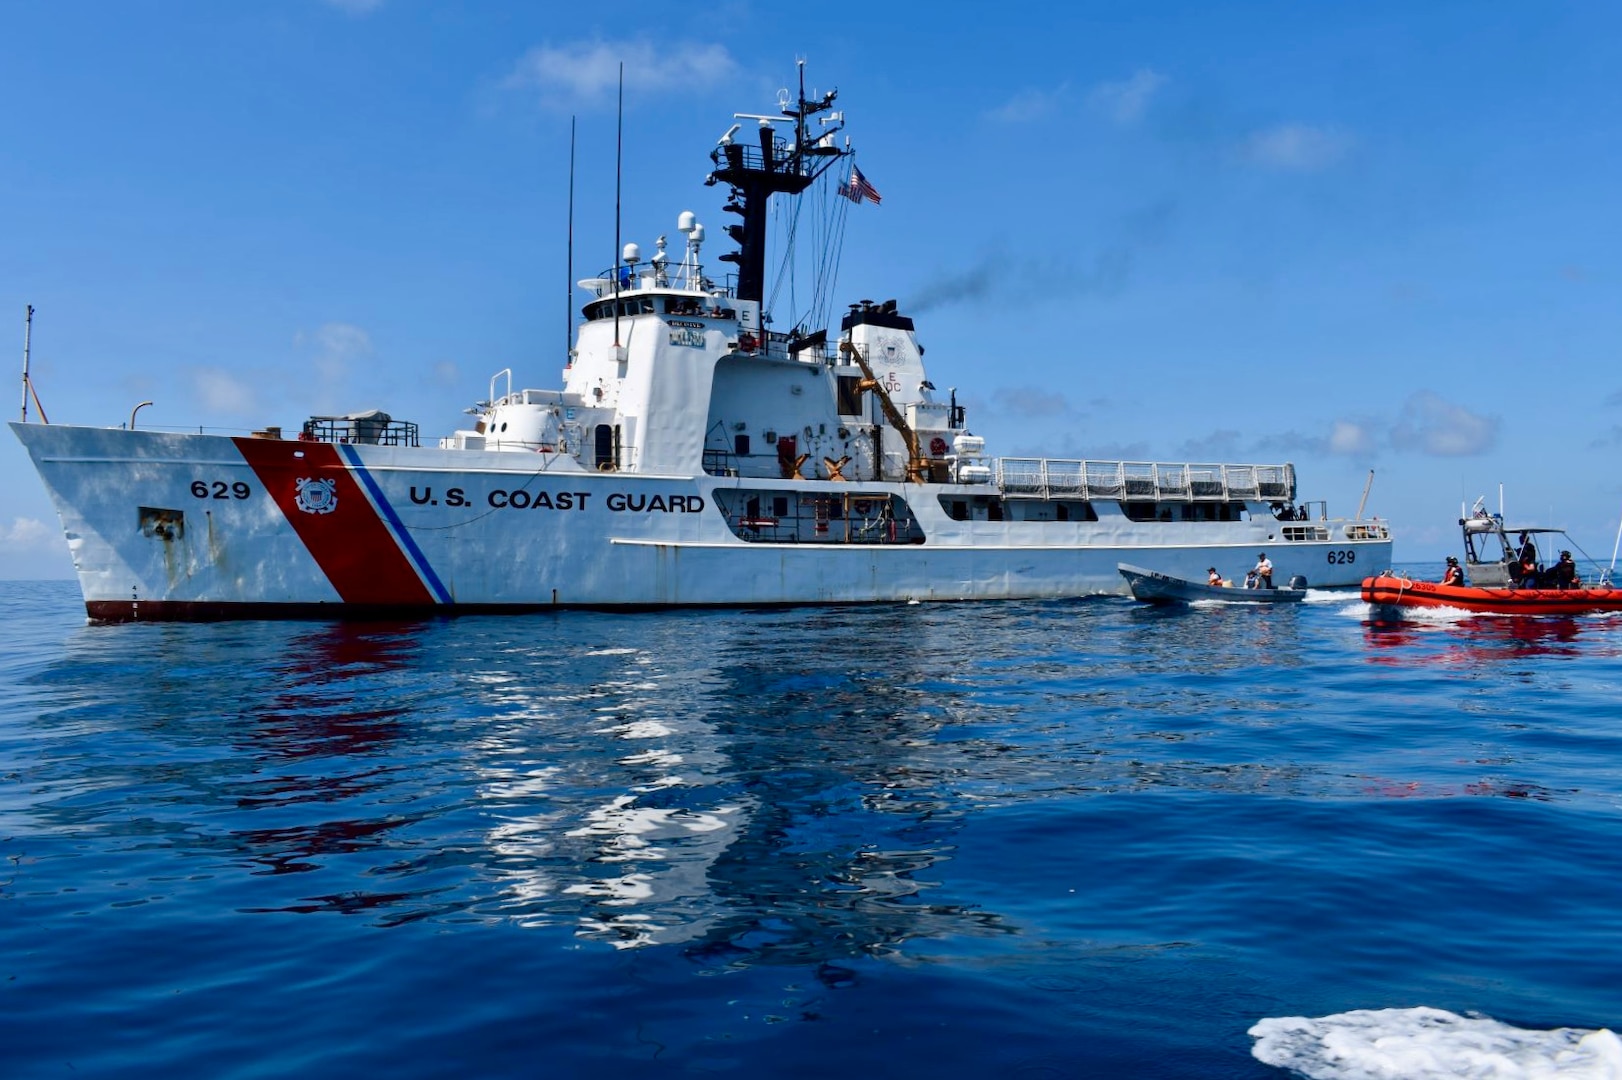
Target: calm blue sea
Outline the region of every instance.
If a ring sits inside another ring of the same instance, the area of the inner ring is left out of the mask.
[[[1354,597],[1319,594],[1299,608],[1154,610],[1123,600],[614,615],[587,613],[376,624],[87,625],[74,583],[0,583],[0,1074],[6,1077],[617,1076],[1286,1078],[1256,1055],[1261,1021],[1344,1017],[1436,1052],[1445,1076],[1451,1037],[1522,1040],[1521,1070],[1479,1076],[1597,1075],[1569,1048],[1589,1030],[1622,1024],[1622,620],[1442,618],[1411,627],[1375,627]],[[1287,1059],[1297,1076],[1349,1076],[1312,1027]]]

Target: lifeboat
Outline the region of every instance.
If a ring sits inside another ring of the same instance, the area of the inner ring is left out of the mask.
[[[1622,589],[1609,587],[1564,589],[1443,585],[1426,581],[1417,581],[1393,572],[1365,578],[1361,586],[1362,599],[1375,607],[1376,617],[1384,615],[1400,617],[1402,609],[1447,607],[1486,613],[1534,615],[1570,615],[1609,611],[1622,611]]]
[[[1611,569],[1600,567],[1585,556],[1588,568],[1582,573],[1570,550],[1578,547],[1562,529],[1536,525],[1506,526],[1502,513],[1487,513],[1482,498],[1459,522],[1465,558],[1462,567],[1466,581],[1452,585],[1419,580],[1391,571],[1362,580],[1361,598],[1372,606],[1375,619],[1400,619],[1404,611],[1420,608],[1454,608],[1472,612],[1517,615],[1572,615],[1622,610],[1622,590],[1611,585]],[[1594,584],[1583,586],[1584,575]]]

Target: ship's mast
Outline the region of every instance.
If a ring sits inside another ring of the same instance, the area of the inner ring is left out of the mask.
[[[31,304],[26,306],[25,321],[25,335],[23,351],[21,418],[21,422],[28,423],[28,401],[31,388],[30,379],[30,354],[32,317],[34,313],[34,309]]]
[[[723,254],[720,259],[738,264],[737,299],[761,302],[764,294],[768,198],[773,193],[799,195],[849,151],[837,148],[833,137],[843,126],[839,113],[823,120],[824,131],[808,143],[807,119],[830,109],[838,91],[830,91],[815,101],[806,100],[804,86],[804,61],[800,61],[798,100],[791,107],[786,90],[780,95],[781,117],[736,113],[733,118],[759,122],[759,147],[733,141],[741,126],[734,124],[711,155],[715,167],[706,183],[724,182],[731,186],[731,197],[722,209],[741,215],[743,223],[727,226],[726,232],[739,246],[739,251]],[[793,122],[792,144],[777,137],[775,123]]]

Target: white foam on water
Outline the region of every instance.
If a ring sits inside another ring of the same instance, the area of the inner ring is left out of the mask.
[[[1480,1015],[1467,1017],[1424,1006],[1406,1009],[1358,1010],[1319,1018],[1291,1017],[1262,1019],[1248,1031],[1257,1040],[1252,1054],[1263,1063],[1291,1070],[1310,1080],[1540,1080],[1557,1077],[1563,1080],[1622,1080],[1622,1041],[1608,1029],[1559,1028],[1551,1030],[1523,1030]]]
[[[1402,608],[1399,621],[1404,624],[1420,626],[1444,626],[1482,617],[1482,613],[1473,612],[1460,608],[1443,606],[1431,607],[1412,606]],[[1373,615],[1373,605],[1360,601],[1347,607],[1346,612],[1362,620],[1369,620]],[[1525,616],[1507,616],[1512,618]]]
[[[1488,613],[1473,612],[1467,609],[1449,606],[1404,608],[1403,612],[1404,620],[1419,623],[1429,623],[1443,625],[1455,623],[1468,619],[1479,618]]]

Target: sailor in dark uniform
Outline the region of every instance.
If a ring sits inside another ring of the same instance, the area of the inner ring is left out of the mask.
[[[1549,586],[1557,589],[1572,589],[1580,587],[1581,583],[1573,557],[1569,550],[1563,550],[1560,554],[1559,561],[1552,566],[1548,572]]]
[[[1510,567],[1510,575],[1514,583],[1527,588],[1535,588],[1540,586],[1537,553],[1535,545],[1526,532],[1519,534],[1519,549]]]

